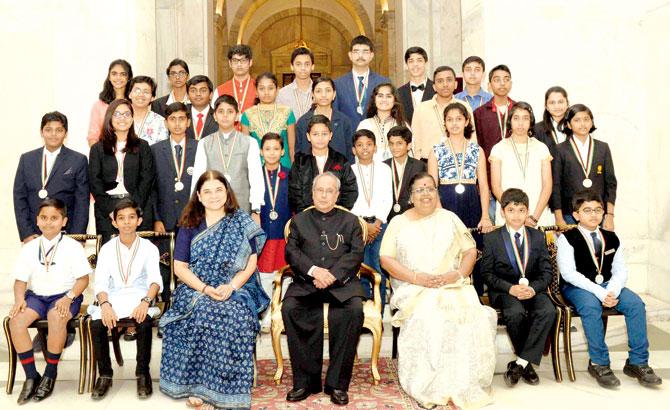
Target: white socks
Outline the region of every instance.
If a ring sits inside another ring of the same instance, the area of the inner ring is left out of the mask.
[[[519,357],[516,359],[516,363],[524,368],[528,365],[529,362]]]

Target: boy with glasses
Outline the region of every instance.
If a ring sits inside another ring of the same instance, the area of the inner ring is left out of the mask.
[[[252,106],[257,96],[255,80],[250,76],[250,70],[253,65],[252,50],[248,45],[242,44],[231,46],[227,54],[229,65],[233,73],[233,78],[218,86],[213,96],[212,101],[216,101],[218,97],[226,94],[234,97],[237,102],[239,115]],[[237,122],[237,130],[241,129],[239,122]]]
[[[188,95],[186,84],[189,79],[189,71],[188,64],[183,60],[176,58],[170,62],[166,70],[166,72],[171,89],[169,94],[154,100],[150,109],[165,118],[165,108],[174,102],[181,102],[188,105],[190,102]]]

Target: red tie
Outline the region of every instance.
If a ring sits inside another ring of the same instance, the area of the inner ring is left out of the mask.
[[[200,138],[204,124],[202,118],[203,118],[203,114],[202,113],[198,113],[197,115],[198,119],[196,126],[196,139],[200,139]]]

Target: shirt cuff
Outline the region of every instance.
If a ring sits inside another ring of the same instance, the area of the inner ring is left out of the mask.
[[[314,271],[317,267],[318,266],[314,265],[308,270],[307,274],[308,276],[313,277],[313,273]]]

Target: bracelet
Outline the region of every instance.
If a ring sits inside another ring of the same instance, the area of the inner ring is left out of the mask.
[[[201,290],[201,291],[199,292],[204,294],[206,289],[209,285],[205,284]]]
[[[538,221],[533,215],[529,215],[529,220],[530,218],[533,222],[538,223]]]
[[[109,304],[111,308],[111,306],[112,306],[110,302],[106,300],[106,301],[101,302],[99,305],[99,306],[101,309],[104,304]]]

